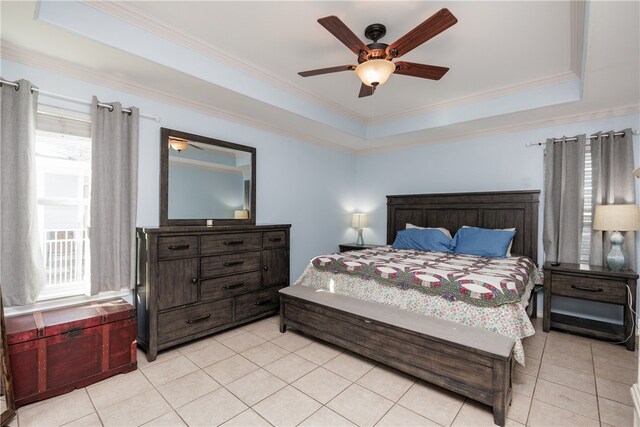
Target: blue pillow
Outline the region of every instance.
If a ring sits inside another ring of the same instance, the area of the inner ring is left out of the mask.
[[[452,252],[453,247],[452,240],[441,231],[437,229],[420,229],[412,228],[398,232],[395,240],[392,246],[395,249],[408,249],[443,252]]]
[[[454,253],[474,255],[497,258],[505,258],[509,246],[515,235],[515,231],[500,230],[468,227],[470,228],[460,228],[456,233],[452,242],[454,246]]]

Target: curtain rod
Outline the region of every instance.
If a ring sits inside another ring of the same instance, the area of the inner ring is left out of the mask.
[[[33,92],[38,92],[41,94],[57,98],[90,106],[92,103],[81,99],[75,98],[46,91],[40,89],[36,87],[32,87],[31,90]],[[0,87],[4,84],[13,87],[15,87],[17,91],[20,87],[18,83],[13,82],[0,79]],[[160,116],[155,116],[140,114],[139,116],[144,118],[153,120],[160,123]],[[113,105],[104,103],[98,103],[97,105],[100,107],[107,108],[111,111],[113,111]],[[130,115],[133,112],[129,109],[123,108],[122,112]]]
[[[528,147],[537,146],[541,146],[546,144],[546,142],[540,142],[536,143],[528,143],[524,146]],[[572,142],[577,141],[577,137],[565,138],[564,141],[568,142]],[[622,131],[620,132],[615,132],[613,136],[622,136],[626,133]],[[636,135],[640,134],[640,129],[634,129],[631,133]],[[586,138],[590,140],[595,139],[599,136],[594,134]],[[601,137],[604,138],[608,138],[610,134],[602,134]],[[553,142],[559,142],[563,141],[563,139],[554,139]]]

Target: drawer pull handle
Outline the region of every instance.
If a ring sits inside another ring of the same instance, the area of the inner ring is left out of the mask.
[[[371,324],[372,322],[370,320],[366,319],[364,319],[364,322],[368,324]]]
[[[211,317],[211,314],[208,314],[200,316],[190,319],[187,319],[186,322],[187,324],[191,324],[207,320]]]
[[[243,286],[244,286],[245,282],[243,281],[240,282],[235,284],[224,285],[223,288],[226,289],[234,289],[239,288]]]
[[[185,250],[189,248],[191,246],[188,244],[183,244],[179,245],[169,245],[168,248],[170,250]]]
[[[581,286],[573,285],[571,285],[571,288],[578,290],[593,292],[603,292],[603,288],[593,288]]]
[[[276,237],[274,238],[269,238],[268,240],[271,242],[279,242],[283,239],[280,237]]]
[[[225,240],[224,245],[240,245],[244,243],[244,241],[242,240],[237,240],[233,241],[226,241]]]
[[[272,302],[272,300],[271,298],[266,300],[260,301],[256,301],[255,304],[256,306],[260,306],[268,304]]]
[[[198,283],[198,279],[196,278],[192,278],[191,281],[193,284],[197,284]]]
[[[241,261],[224,262],[223,266],[228,267],[244,264],[244,260],[239,260]]]

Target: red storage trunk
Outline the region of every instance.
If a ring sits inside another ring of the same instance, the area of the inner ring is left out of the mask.
[[[7,337],[15,397],[17,407],[29,403],[65,393],[91,384],[113,375],[136,370],[136,324],[134,308],[123,299],[114,299],[54,310],[30,313],[6,319]]]

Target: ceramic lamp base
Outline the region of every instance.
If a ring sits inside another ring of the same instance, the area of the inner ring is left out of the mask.
[[[618,231],[614,231],[611,235],[610,239],[611,245],[611,249],[607,257],[607,261],[609,268],[613,271],[618,271],[622,270],[625,264],[625,256],[622,250],[622,245],[624,241],[623,235]]]
[[[364,229],[360,228],[358,230],[358,236],[356,242],[357,245],[364,245],[364,241],[362,235],[363,230]]]

